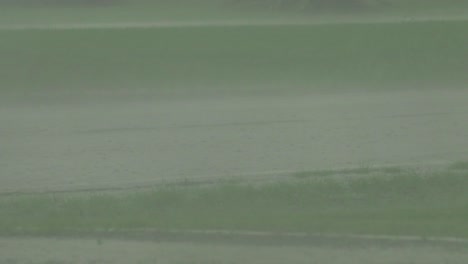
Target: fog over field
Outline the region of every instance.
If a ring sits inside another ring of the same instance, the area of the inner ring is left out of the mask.
[[[467,262],[468,196],[464,195],[468,174],[468,4],[460,0],[369,0],[365,1],[323,0],[224,0],[134,1],[0,0],[0,263],[463,263]],[[359,247],[351,246],[366,241]]]

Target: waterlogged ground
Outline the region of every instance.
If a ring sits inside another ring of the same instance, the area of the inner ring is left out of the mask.
[[[157,263],[165,264],[170,263],[186,264],[205,263],[227,264],[242,263],[279,263],[305,264],[316,263],[356,264],[361,263],[388,264],[392,263],[413,264],[437,264],[441,263],[464,264],[468,258],[468,251],[454,248],[450,249],[431,246],[379,246],[365,247],[343,246],[329,247],[305,245],[301,246],[269,246],[261,245],[257,246],[247,245],[198,243],[200,244],[168,242],[158,243],[147,242],[91,239],[51,239],[5,238],[0,240],[0,263],[32,263],[36,264],[57,263]]]
[[[179,28],[252,25],[244,20],[214,18],[206,23],[181,15],[190,22],[168,22],[167,17],[137,11],[139,16],[131,16],[125,9],[101,13],[75,9],[10,10],[5,8],[0,27],[5,40],[2,44],[4,78],[0,100],[0,193],[142,187],[183,180],[213,180],[237,177],[245,179],[268,178],[296,172],[355,167],[398,165],[430,166],[468,159],[468,91],[445,89],[463,87],[464,43],[458,32],[461,25],[418,29],[404,34],[403,41],[394,42],[394,37],[384,38],[374,30],[372,36],[356,27],[355,45],[336,46],[343,56],[331,56],[329,62],[350,75],[331,75],[313,63],[301,65],[302,59],[268,57],[296,47],[282,42],[271,48],[278,52],[263,53],[262,38],[255,33],[240,36],[239,49],[249,38],[251,47],[235,52],[214,48],[237,45],[225,35],[213,35],[215,45],[191,50],[191,35],[183,34],[185,46],[177,38],[167,44],[180,61],[157,62],[147,58],[153,50],[152,38],[129,48],[124,40],[132,37],[147,38],[132,31],[112,39],[107,31],[98,37],[88,33],[67,40],[67,35],[49,29],[106,29]],[[346,237],[335,237],[336,244],[322,241],[302,244],[273,241],[254,244],[249,238],[237,243],[215,239],[187,239],[132,237],[71,236],[64,238],[0,237],[0,263],[174,263],[178,264],[271,263],[467,263],[468,253],[465,246],[448,238],[450,246],[428,242],[423,238],[412,244],[404,237],[393,237],[393,243],[377,243],[373,235],[365,233],[369,237],[346,244]],[[170,98],[144,94],[145,89],[129,90],[134,85],[151,79],[150,87],[163,86],[166,76],[171,82],[187,84],[194,80],[193,86],[208,90],[205,94],[223,94],[224,87],[217,87],[219,83],[238,87],[240,96],[194,98],[198,88],[184,90]],[[383,84],[376,92],[348,92],[346,88],[300,95],[294,87],[298,83],[307,87],[321,87],[321,74],[341,85],[350,78],[360,80],[360,76]],[[349,22],[399,22],[435,20],[465,20],[467,15],[461,11],[459,16],[417,17],[404,15],[353,19],[345,18]],[[169,76],[142,75],[134,82],[127,78],[144,61],[165,73],[167,62],[180,66],[183,71],[169,71]],[[226,77],[239,75],[262,78],[262,86],[272,85],[273,89],[254,89],[255,97],[239,82],[230,83]],[[265,18],[254,25],[327,23],[331,21],[271,21]],[[98,47],[114,47],[107,60],[109,64],[89,64],[101,55]],[[51,92],[56,84],[67,83],[73,96]],[[198,56],[209,62],[206,69],[190,68],[190,62]],[[410,86],[416,82],[422,85],[404,92],[402,87],[392,87],[394,79]],[[122,72],[115,62],[114,57],[130,62]],[[277,62],[294,72],[270,71]],[[327,35],[316,35],[327,46],[335,40]],[[298,69],[318,75],[294,77]],[[101,84],[113,86],[112,92],[105,89],[91,90]],[[464,227],[448,220],[439,226]],[[251,54],[264,59],[253,65],[250,61]],[[427,89],[432,82],[434,87],[445,82],[449,87],[438,87],[432,91]],[[301,30],[295,37],[291,44],[303,40]],[[303,50],[311,53],[321,42],[313,41],[312,48]],[[225,67],[233,62],[239,62],[239,68]],[[24,50],[29,50],[35,59],[31,60]],[[422,33],[437,32],[438,38]],[[217,74],[231,68],[227,76]],[[83,64],[74,64],[77,58],[83,59]],[[375,40],[381,49],[372,49]],[[78,43],[94,43],[85,48]],[[36,48],[30,49],[30,43],[37,43]],[[352,67],[346,67],[351,57]],[[204,87],[213,80],[215,85]],[[60,58],[56,63],[49,58]],[[390,41],[389,48],[382,44]],[[62,50],[54,45],[63,44]],[[343,37],[342,32],[332,31]]]
[[[2,178],[0,192],[48,190],[64,190],[156,184],[162,181],[232,177],[262,177],[290,172],[333,168],[408,164],[415,165],[437,164],[465,159],[468,155],[468,91],[438,91],[319,94],[299,96],[257,96],[174,100],[148,99],[130,100],[114,95],[101,100],[81,100],[65,103],[50,101],[32,104],[11,102],[0,105],[1,154],[0,165]]]

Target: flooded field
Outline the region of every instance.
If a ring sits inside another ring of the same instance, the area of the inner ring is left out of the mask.
[[[251,177],[280,174],[289,172],[350,167],[397,165],[421,165],[441,164],[465,159],[468,154],[468,107],[466,103],[468,91],[410,91],[395,93],[320,94],[304,96],[221,98],[164,102],[147,100],[114,103],[109,99],[102,103],[90,102],[75,103],[70,105],[56,104],[33,106],[1,106],[0,123],[2,127],[2,178],[1,191],[58,190],[142,184],[156,184],[162,181],[189,179],[189,180],[243,176]]]
[[[282,246],[225,244],[161,242],[150,242],[115,240],[77,239],[32,239],[22,238],[8,239],[0,238],[0,262],[7,263],[31,263],[35,264],[56,263],[71,263],[75,264],[88,263],[158,263],[165,264],[169,263],[186,264],[211,263],[222,264],[252,263],[257,264],[285,263],[300,264],[319,263],[354,264],[367,263],[390,264],[396,263],[409,264],[437,264],[441,263],[464,264],[468,258],[468,252],[455,249],[450,249],[431,246],[383,246],[366,247],[338,246],[327,247],[321,246]]]
[[[468,153],[468,15],[466,1],[411,0],[323,1],[314,0],[250,1],[246,0],[110,1],[63,2],[59,0],[23,1],[0,0],[0,263],[158,263],[189,264],[280,263],[403,263],[412,264],[467,263]]]

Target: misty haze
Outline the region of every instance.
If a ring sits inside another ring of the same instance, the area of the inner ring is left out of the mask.
[[[177,264],[290,263],[349,263],[468,264],[468,0],[83,0],[0,0],[0,263],[172,263]]]

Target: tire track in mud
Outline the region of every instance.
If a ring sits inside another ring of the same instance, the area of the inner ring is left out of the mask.
[[[410,18],[400,17],[357,19],[332,19],[320,21],[307,19],[303,20],[253,20],[249,19],[243,20],[230,20],[208,21],[190,21],[186,22],[182,21],[140,22],[127,22],[105,23],[71,23],[49,24],[26,24],[0,25],[0,31],[16,31],[39,30],[89,30],[112,29],[143,29],[166,28],[188,28],[211,27],[231,27],[254,26],[299,26],[337,24],[361,24],[376,23],[383,24],[396,23],[433,22],[456,21],[467,21],[468,17],[430,17]]]
[[[253,126],[268,126],[282,124],[300,124],[313,123],[317,121],[317,119],[285,119],[281,120],[263,120],[239,122],[212,123],[200,124],[193,124],[169,126],[151,126],[129,127],[118,127],[98,128],[78,131],[79,134],[90,134],[113,133],[132,131],[145,131],[169,129],[192,129],[215,128],[222,127],[220,128],[230,127]],[[423,117],[444,116],[464,115],[468,115],[468,112],[430,112],[428,113],[402,114],[379,116],[373,116],[366,118],[357,117],[349,118],[342,118],[329,121],[341,122],[344,120],[353,120],[374,119],[378,120],[389,119],[407,119]]]
[[[124,230],[70,230],[52,234],[31,233],[25,232],[2,236],[0,237],[31,238],[53,238],[72,239],[125,240],[159,242],[193,243],[222,244],[237,244],[259,246],[316,246],[339,247],[371,247],[369,246],[390,247],[429,246],[458,249],[462,250],[468,248],[468,239],[453,237],[434,237],[379,235],[351,234],[338,234],[295,232],[242,231],[216,230],[166,230],[168,231],[149,229],[134,229]]]

